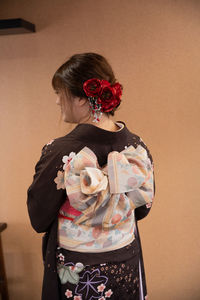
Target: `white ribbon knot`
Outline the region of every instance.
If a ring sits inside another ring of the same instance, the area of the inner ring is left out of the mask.
[[[82,193],[86,194],[87,195],[91,195],[96,194],[101,191],[106,190],[108,185],[108,179],[106,173],[101,170],[97,168],[88,167],[84,167],[86,168],[80,172],[80,185]]]

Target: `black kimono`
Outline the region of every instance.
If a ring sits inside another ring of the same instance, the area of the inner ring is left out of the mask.
[[[92,150],[97,156],[99,165],[102,166],[106,164],[108,153],[115,151],[121,152],[126,147],[131,145],[135,148],[139,145],[146,149],[149,158],[152,164],[152,158],[146,146],[143,142],[140,137],[130,132],[125,125],[121,122],[123,128],[116,132],[111,132],[89,124],[80,124],[71,132],[65,136],[54,140],[43,147],[41,157],[36,165],[34,178],[32,183],[28,190],[28,201],[27,199],[28,210],[32,226],[39,233],[44,232],[42,249],[43,253],[44,267],[44,273],[42,295],[42,300],[57,300],[62,299],[61,292],[61,286],[57,271],[57,260],[56,256],[57,252],[58,217],[59,211],[66,199],[66,191],[63,189],[56,189],[55,178],[57,178],[57,186],[63,184],[62,179],[59,180],[58,172],[63,170],[63,157],[73,152],[77,153],[86,146]],[[66,252],[68,257],[75,262],[79,261],[84,262],[88,265],[93,265],[111,261],[119,263],[125,259],[130,259],[133,252],[135,251],[139,253],[139,279],[140,283],[139,294],[128,299],[144,299],[147,294],[144,268],[141,245],[138,230],[136,230],[136,237],[129,247],[126,247],[106,253],[82,253],[70,251]],[[135,209],[136,227],[137,229],[137,221],[143,218],[149,213],[151,206],[144,205]],[[120,296],[109,295],[108,298],[113,299],[119,299]],[[84,299],[76,295],[73,299]],[[100,297],[95,299],[106,299]]]

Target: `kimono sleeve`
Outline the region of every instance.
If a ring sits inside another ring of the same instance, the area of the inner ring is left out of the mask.
[[[43,147],[42,154],[40,159],[36,165],[35,170],[35,174],[33,178],[33,181],[28,190],[28,196],[27,201],[28,211],[31,223],[33,228],[39,233],[48,231],[49,226],[50,226],[57,216],[58,212],[66,197],[66,191],[62,188],[62,183],[56,185],[56,177],[58,181],[59,174],[62,182],[62,158],[63,156],[59,148],[54,146],[50,145]]]
[[[135,217],[137,221],[142,219],[146,217],[149,213],[151,209],[152,205],[152,203],[148,203],[148,204],[138,207],[135,210]],[[155,175],[153,178],[154,194],[155,197]]]

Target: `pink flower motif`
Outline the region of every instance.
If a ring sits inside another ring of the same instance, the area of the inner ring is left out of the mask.
[[[102,297],[97,300],[106,300],[105,297]]]
[[[103,292],[106,287],[103,283],[97,287],[98,292]]]
[[[54,141],[54,139],[53,139],[49,141],[46,145],[51,145]]]
[[[105,292],[105,296],[106,298],[110,298],[113,293],[111,289],[109,289],[109,290]]]
[[[68,155],[70,156],[63,156],[62,160],[64,164],[63,169],[64,170],[65,170],[70,161],[73,159],[76,154],[73,152],[72,152]]]
[[[63,260],[64,262],[64,255],[60,253],[58,256],[62,262]]]
[[[74,296],[73,300],[82,300],[82,297],[80,296]]]
[[[64,172],[60,171],[59,171],[57,172],[57,176],[54,180],[54,181],[57,185],[57,190],[61,189],[65,189],[64,180]]]
[[[152,203],[147,203],[146,206],[148,208],[150,208],[152,205]]]
[[[67,298],[71,298],[72,296],[72,291],[71,291],[67,289],[65,293],[65,295]]]

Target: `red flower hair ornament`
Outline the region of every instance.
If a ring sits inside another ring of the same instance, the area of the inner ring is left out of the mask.
[[[109,112],[118,107],[121,101],[122,89],[122,87],[118,82],[113,85],[112,85],[106,80],[100,80],[96,78],[92,78],[84,82],[83,87],[85,93],[88,98],[92,111],[93,116],[94,114],[94,122],[98,122],[103,112]]]

